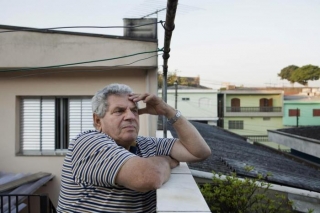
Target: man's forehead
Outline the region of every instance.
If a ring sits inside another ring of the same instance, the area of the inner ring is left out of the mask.
[[[128,107],[128,104],[131,107],[137,107],[137,102],[133,102],[133,101],[129,99],[129,95],[128,94],[124,94],[122,95],[110,95],[107,100],[108,102],[108,106],[112,108],[121,107]]]

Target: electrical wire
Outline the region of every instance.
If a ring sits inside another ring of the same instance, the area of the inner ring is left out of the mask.
[[[155,51],[151,51],[135,53],[133,54],[116,57],[112,58],[96,60],[91,61],[79,62],[66,64],[47,66],[39,67],[35,67],[18,69],[0,70],[0,74],[2,72],[11,72],[26,71],[43,69],[54,68],[66,67],[69,66],[82,64],[100,62],[105,61],[116,60],[118,59],[130,57],[143,54],[153,53],[163,51],[163,48]]]
[[[14,30],[0,31],[0,33],[6,33],[22,31],[32,31],[45,30],[49,30],[66,29],[84,28],[95,28],[99,29],[104,28],[104,29],[117,28],[127,28],[131,29],[144,26],[156,24],[160,23],[162,24],[166,22],[161,20],[153,23],[149,23],[137,25],[129,26],[74,26],[60,27],[42,28],[23,28],[16,30]]]
[[[75,71],[76,70],[59,71],[59,73],[63,73],[82,72],[99,72],[113,70],[120,69],[120,68],[128,66],[138,62],[141,61],[145,60],[162,55],[164,54],[157,54],[155,55],[141,59],[125,64],[111,66],[107,68],[99,69],[90,70],[90,69],[83,70],[79,70]],[[49,74],[56,73],[58,72],[45,72],[43,73],[39,73],[23,75],[13,77],[5,78],[10,80],[20,78],[34,76],[40,75],[44,75]]]

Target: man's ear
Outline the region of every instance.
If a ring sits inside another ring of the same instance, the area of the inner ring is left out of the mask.
[[[101,131],[102,130],[101,127],[101,122],[99,116],[98,116],[95,114],[93,114],[94,128],[95,126],[96,130]]]

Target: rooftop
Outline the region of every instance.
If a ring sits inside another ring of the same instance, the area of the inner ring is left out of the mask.
[[[309,126],[307,127],[299,127],[295,128],[279,129],[277,131],[288,133],[293,135],[300,136],[317,140],[320,140],[320,126]]]
[[[195,126],[211,148],[212,152],[211,156],[203,162],[193,163],[188,163],[189,168],[192,169],[207,172],[215,171],[227,175],[235,171],[239,177],[255,177],[258,173],[264,175],[264,176],[270,173],[273,175],[267,179],[268,182],[317,192],[320,192],[320,167],[313,167],[295,159],[295,157],[267,147],[255,145],[248,143],[245,138],[217,127],[213,127],[206,124],[190,122]],[[168,129],[172,132],[173,137],[178,137],[171,125],[168,125]],[[249,171],[245,170],[246,166],[253,166],[255,170]]]

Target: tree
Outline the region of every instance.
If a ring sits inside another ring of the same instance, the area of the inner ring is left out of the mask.
[[[186,77],[178,76],[177,73],[178,72],[176,69],[175,71],[167,73],[167,86],[173,86],[175,81],[177,81],[179,86],[180,85],[186,86],[199,87],[200,85],[200,78],[199,76],[195,77]],[[158,87],[159,89],[162,88],[163,82],[163,74],[158,72]]]
[[[175,72],[168,72],[167,75],[167,86],[170,86],[174,85],[174,81],[176,81],[178,77],[177,76],[177,71],[173,71]],[[163,74],[158,72],[158,87],[159,89],[162,88],[163,84]]]
[[[311,65],[306,65],[299,68],[294,71],[290,79],[293,81],[303,85],[306,86],[308,85],[308,81],[320,80],[319,79],[320,75],[320,68],[317,66],[312,65],[310,64]]]
[[[296,82],[292,79],[292,76],[295,71],[296,70],[300,67],[294,65],[290,65],[282,69],[280,73],[278,73],[278,76],[281,77],[282,80],[285,80],[283,79],[290,81],[291,85],[292,84]]]

